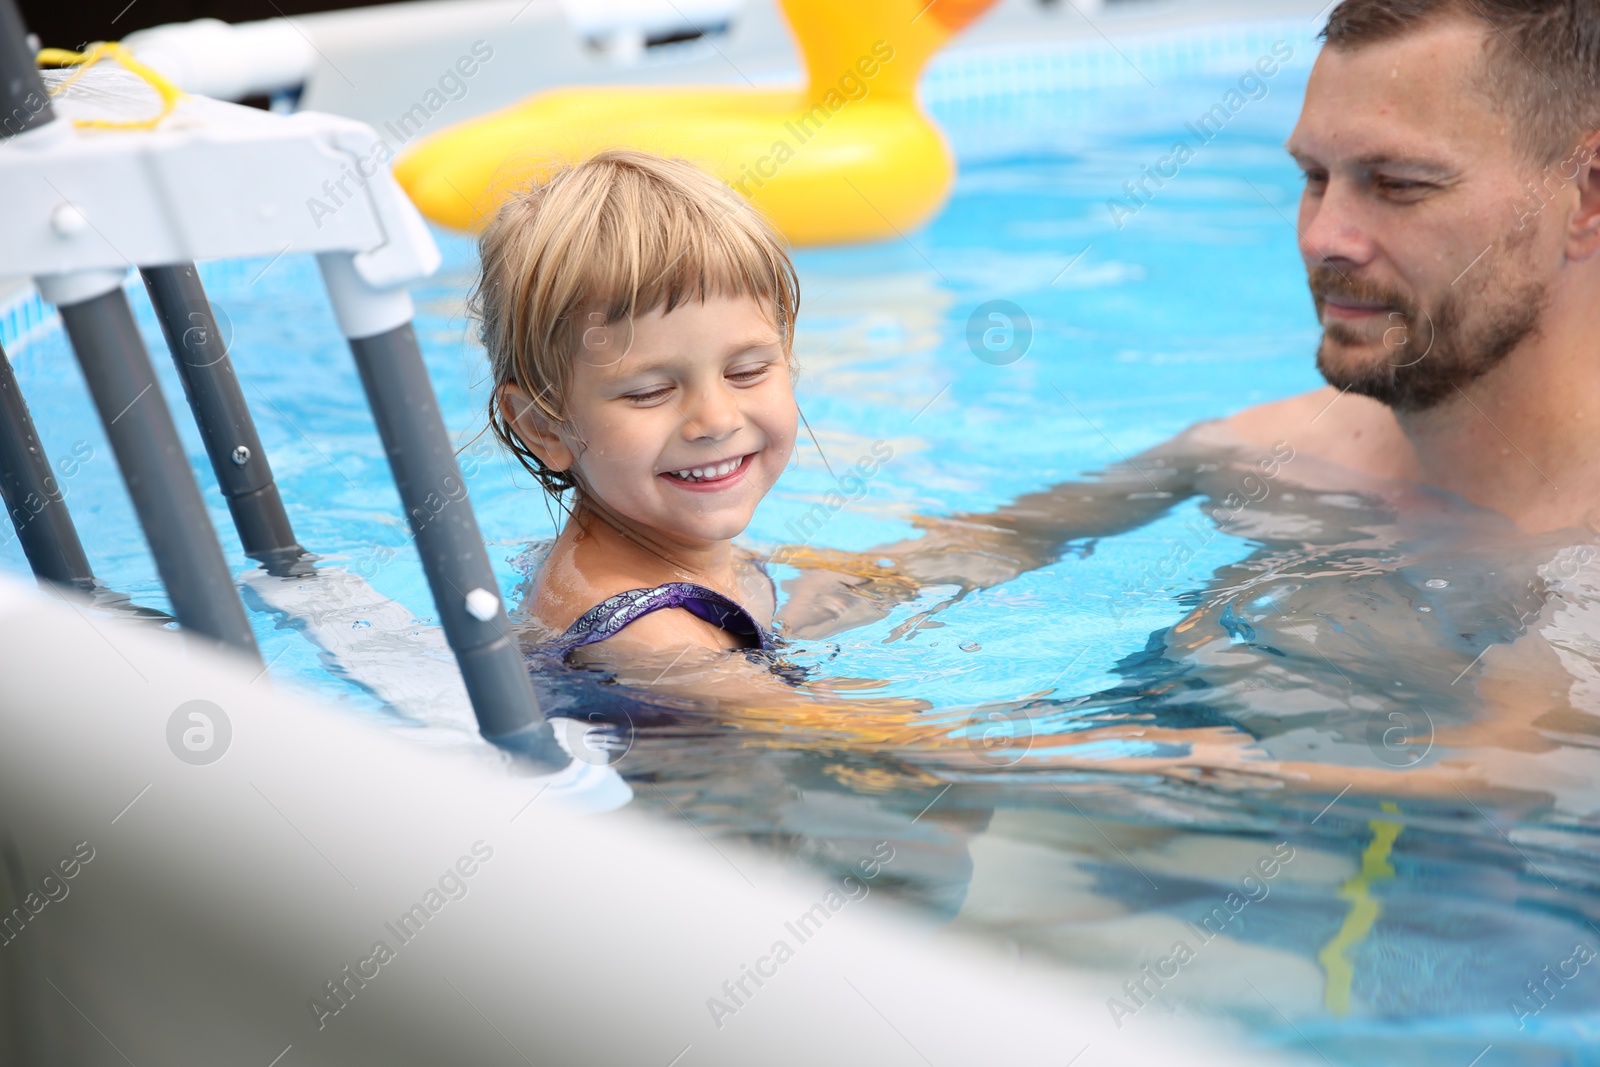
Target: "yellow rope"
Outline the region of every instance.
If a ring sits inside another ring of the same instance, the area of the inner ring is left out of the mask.
[[[1370,894],[1371,882],[1392,879],[1396,873],[1389,860],[1393,844],[1403,829],[1403,822],[1375,819],[1368,822],[1374,835],[1363,854],[1360,872],[1345,882],[1338,894],[1351,905],[1339,932],[1320,950],[1317,957],[1326,974],[1325,1007],[1335,1016],[1344,1016],[1350,1011],[1350,996],[1354,973],[1349,954],[1371,931],[1382,911],[1381,902]],[[1381,809],[1398,815],[1400,809],[1391,802],[1383,802]]]
[[[58,95],[82,76],[90,67],[104,59],[111,59],[139,77],[154,88],[161,98],[161,111],[149,119],[123,120],[75,119],[73,125],[84,128],[119,129],[152,129],[170,114],[183,93],[160,73],[138,61],[126,47],[113,41],[91,44],[83,53],[53,48],[40,49],[35,60],[40,67],[78,67],[75,73],[49,91],[53,97]]]

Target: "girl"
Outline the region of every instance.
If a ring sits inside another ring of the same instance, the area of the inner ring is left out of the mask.
[[[545,650],[581,663],[625,664],[670,653],[773,647],[774,588],[754,558],[731,545],[787,464],[796,438],[793,333],[799,298],[797,277],[780,237],[737,193],[689,164],[630,150],[612,150],[565,169],[508,201],[479,239],[482,273],[471,299],[495,378],[489,421],[496,435],[555,498],[572,490],[567,522],[549,552],[525,608],[549,634]]]

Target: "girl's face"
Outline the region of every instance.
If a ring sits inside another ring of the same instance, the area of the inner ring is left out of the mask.
[[[525,433],[526,418],[514,421],[519,433],[553,470],[574,469],[584,490],[619,518],[657,537],[691,548],[734,538],[747,527],[755,508],[786,467],[796,440],[797,409],[782,343],[768,310],[753,298],[713,296],[702,302],[691,301],[665,314],[659,309],[629,323],[595,324],[584,331],[573,370],[567,408],[569,427],[544,426],[542,433]],[[512,393],[512,409],[524,409],[523,398]]]

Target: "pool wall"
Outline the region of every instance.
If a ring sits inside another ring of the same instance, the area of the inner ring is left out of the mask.
[[[584,763],[554,779],[531,776],[486,745],[435,750],[272,688],[254,667],[174,634],[101,619],[0,578],[0,647],[7,649],[0,793],[5,925],[0,944],[0,1044],[6,1061],[25,1064],[224,1063],[816,1064],[821,1063],[1059,1064],[1090,1046],[1095,1064],[1252,1064],[1276,1062],[1228,1037],[1162,1018],[1119,1030],[1102,996],[1064,974],[925,927],[871,896],[869,867],[894,856],[863,857],[863,882],[832,885],[686,827],[607,810],[628,795],[607,770]]]

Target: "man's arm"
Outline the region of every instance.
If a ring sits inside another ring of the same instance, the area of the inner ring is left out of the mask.
[[[1096,480],[1062,483],[1042,491],[1026,494],[988,514],[958,513],[948,517],[920,517],[913,521],[924,536],[882,547],[882,558],[895,560],[897,570],[923,585],[952,584],[967,588],[983,588],[1005,582],[1025,572],[1057,561],[1070,544],[1124,533],[1154,521],[1198,491],[1194,466],[1171,457],[1148,455],[1112,467]]]
[[[964,590],[991,587],[1058,560],[1072,543],[1120,534],[1150,523],[1200,491],[1204,475],[1228,458],[1202,424],[1124,463],[1110,467],[1097,479],[1064,483],[1020,497],[994,511],[912,519],[922,536],[854,553],[785,545],[772,558],[799,568],[803,574],[785,583],[788,600],[779,614],[788,635],[814,640],[880,619],[928,585],[952,585]]]

